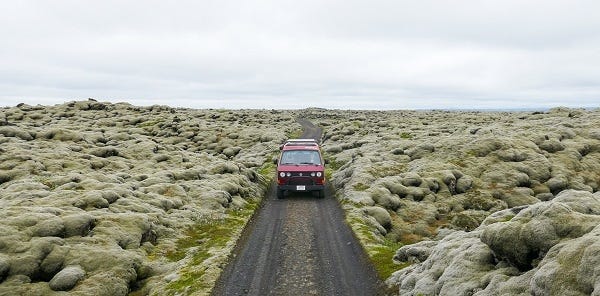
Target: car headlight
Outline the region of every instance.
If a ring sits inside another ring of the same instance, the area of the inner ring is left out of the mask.
[[[315,176],[315,172],[311,172],[310,176],[311,174],[311,177],[313,177]]]
[[[285,172],[281,172],[280,171],[279,176],[283,178],[283,176],[284,178],[286,174],[285,173]]]
[[[321,177],[322,175],[322,173],[321,172],[317,172],[316,175],[317,177]]]
[[[289,173],[288,171],[286,174],[287,177],[290,177],[291,175],[290,171]]]

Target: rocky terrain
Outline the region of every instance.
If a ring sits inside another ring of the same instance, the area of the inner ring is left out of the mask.
[[[289,112],[260,110],[254,111],[199,110],[177,109],[164,106],[136,107],[125,103],[113,104],[87,100],[48,107],[23,105],[0,109],[0,243],[0,295],[60,295],[66,290],[72,295],[164,295],[207,294],[211,289],[234,245],[237,237],[267,189],[267,181],[272,175],[271,159],[280,143],[301,128]]]
[[[558,108],[545,112],[497,112],[399,111],[338,111],[311,109],[304,115],[322,126],[326,132],[322,146],[331,162],[332,181],[347,213],[347,218],[389,285],[396,287],[400,295],[600,295],[600,192],[600,111]],[[393,262],[387,259],[393,254]]]
[[[284,138],[299,136],[298,116],[309,120],[323,128],[322,148],[329,162],[327,174],[346,213],[346,218],[382,277],[401,295],[600,295],[600,140],[600,110],[557,108],[544,112],[352,111],[313,109],[293,111],[257,110],[194,110],[160,106],[138,107],[125,103],[112,104],[88,100],[53,106],[20,105],[0,109],[0,295],[207,295],[211,290],[245,224],[263,198],[274,172],[271,160]]]

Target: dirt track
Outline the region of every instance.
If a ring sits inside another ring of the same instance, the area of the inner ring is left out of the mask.
[[[319,199],[307,194],[291,194],[281,201],[276,198],[275,186],[272,186],[263,206],[255,216],[242,238],[238,247],[236,256],[225,269],[219,282],[213,291],[213,295],[380,295],[382,285],[359,244],[344,221],[344,215],[331,190],[327,188],[324,199]],[[306,120],[300,120],[304,130],[302,137],[320,139],[322,131]]]

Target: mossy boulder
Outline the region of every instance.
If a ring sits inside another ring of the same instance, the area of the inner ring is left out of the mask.
[[[380,207],[374,206],[367,206],[369,207],[364,207],[363,210],[367,215],[371,216],[382,226],[387,229],[390,229],[391,225],[391,217],[389,213],[386,209]]]
[[[530,206],[522,211],[508,222],[491,224],[483,231],[481,239],[493,250],[496,255],[523,270],[530,270],[534,265],[536,260],[540,260],[547,251],[562,239],[579,237],[589,232],[600,223],[600,212],[596,213],[597,208],[600,204],[600,200],[591,194],[585,195],[572,191],[565,191],[551,201]],[[582,205],[571,205],[576,198]]]
[[[72,289],[80,280],[84,278],[86,272],[79,266],[67,266],[59,272],[50,280],[49,285],[52,290],[57,291],[67,291]]]
[[[6,137],[15,137],[28,141],[33,140],[34,138],[30,133],[17,127],[9,126],[0,126],[0,135],[4,135]]]

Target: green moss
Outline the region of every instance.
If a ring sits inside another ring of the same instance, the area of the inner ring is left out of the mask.
[[[167,295],[179,295],[181,291],[188,295],[200,290],[204,290],[210,288],[201,280],[198,279],[203,276],[205,271],[204,269],[193,271],[189,271],[185,273],[176,281],[169,283],[168,288],[170,290]]]
[[[327,162],[326,166],[325,167],[325,176],[327,180],[331,180],[334,173],[341,168],[344,164],[343,162],[338,162],[335,158],[331,157],[325,153],[324,152],[323,157]]]
[[[330,180],[332,179],[333,171],[331,168],[325,168],[325,176],[326,180]]]
[[[465,156],[477,157],[479,153],[474,150],[470,150],[465,153],[467,155]]]
[[[575,251],[568,252],[568,256],[558,256],[557,260],[560,265],[560,269],[562,272],[561,280],[556,282],[552,285],[551,289],[554,290],[552,295],[558,295],[560,291],[566,287],[570,287],[573,289],[580,286],[577,278],[578,270],[583,258],[583,254],[587,248],[579,248]]]
[[[56,183],[53,182],[48,179],[40,177],[35,177],[34,180],[44,185],[49,187],[49,190],[53,190],[57,187],[58,187]],[[2,177],[0,175],[0,183],[4,183],[2,181]]]
[[[144,296],[148,295],[147,291],[140,290],[136,290],[131,292],[127,295],[130,296]]]
[[[398,249],[404,245],[402,243],[394,242],[390,240],[385,240],[383,244],[376,245],[368,249],[369,256],[375,267],[381,279],[386,279],[390,277],[393,272],[397,271],[406,267],[410,265],[410,263],[398,264],[394,263],[392,259]]]
[[[412,139],[413,137],[413,135],[409,133],[406,132],[402,132],[400,135],[401,138],[404,139]]]
[[[356,216],[347,219],[348,222],[359,239],[363,247],[367,253],[377,272],[380,278],[384,280],[388,278],[394,272],[404,268],[410,265],[409,263],[403,264],[395,264],[392,259],[398,249],[404,245],[387,238],[382,242],[376,238],[373,231],[363,220]]]
[[[276,166],[273,162],[269,161],[267,161],[258,169],[258,173],[264,177],[268,180],[271,180],[274,176],[276,168]]]
[[[353,186],[353,188],[354,190],[359,191],[364,191],[368,189],[369,188],[370,188],[369,186],[362,183],[358,183]]]
[[[461,213],[452,214],[451,217],[452,217],[451,222],[454,226],[466,231],[470,231],[478,227],[481,223],[477,218],[467,214],[461,212]]]
[[[188,228],[184,231],[184,236],[177,240],[175,250],[168,250],[162,255],[171,261],[179,261],[183,259],[187,259],[186,264],[179,272],[180,278],[168,284],[167,288],[170,295],[174,295],[182,293],[189,294],[198,291],[205,291],[211,287],[201,279],[205,273],[207,267],[204,267],[204,261],[212,257],[211,250],[218,250],[224,248],[233,239],[237,236],[258,206],[258,202],[251,201],[245,208],[238,210],[231,210],[226,213],[222,219],[209,220],[200,222],[195,225]]]
[[[334,171],[336,171],[344,165],[344,163],[342,162],[337,161],[335,158],[331,157],[326,157],[326,158],[328,161],[328,168],[329,168]]]
[[[295,139],[300,138],[303,133],[303,129],[302,128],[298,128],[298,129],[293,130],[286,133],[287,138],[290,139]]]
[[[367,172],[373,176],[377,178],[382,178],[382,177],[398,175],[406,171],[406,164],[402,163],[401,164],[382,166],[375,166],[368,169]]]
[[[385,280],[394,272],[406,267],[411,264],[406,263],[401,265],[394,263],[392,259],[397,249],[403,246],[403,244],[389,239],[384,239],[383,243],[377,239],[374,233],[374,229],[367,225],[359,216],[354,215],[350,215],[345,217],[347,222],[351,226],[353,231],[356,235],[366,251],[380,278]],[[374,176],[379,177],[387,176],[391,174],[398,174],[405,170],[404,165],[389,167],[381,167],[379,170],[371,172]],[[345,164],[337,161],[335,158],[323,155],[328,161],[325,171],[326,178],[331,179],[332,174]],[[363,191],[369,189],[368,185],[361,183],[357,183],[352,187],[358,191]],[[362,206],[359,204],[352,203],[352,207],[357,208]],[[351,203],[346,201],[342,201],[342,203]]]
[[[166,252],[165,257],[172,261],[178,261],[185,258],[190,248],[199,247],[202,249],[207,249],[211,247],[216,247],[225,245],[233,229],[240,226],[243,221],[233,218],[228,217],[224,219],[200,223],[185,230],[184,236],[177,241],[175,250],[170,250]],[[208,251],[197,251],[193,256],[193,260],[201,262],[209,257]]]
[[[467,209],[483,210],[487,211],[498,205],[498,201],[482,194],[480,190],[474,189],[469,192],[465,194],[465,198],[462,202],[464,208]]]
[[[457,159],[456,158],[448,160],[448,162],[457,166],[462,167],[467,167],[467,166],[463,159]]]
[[[145,127],[149,127],[153,126],[162,122],[163,121],[155,120],[151,120],[147,121],[141,122],[137,124],[137,127],[143,128]]]
[[[352,217],[354,218],[346,219],[351,226],[354,232],[358,237],[364,247],[368,245],[377,243],[377,242],[372,231],[364,222],[364,221],[357,217]]]

